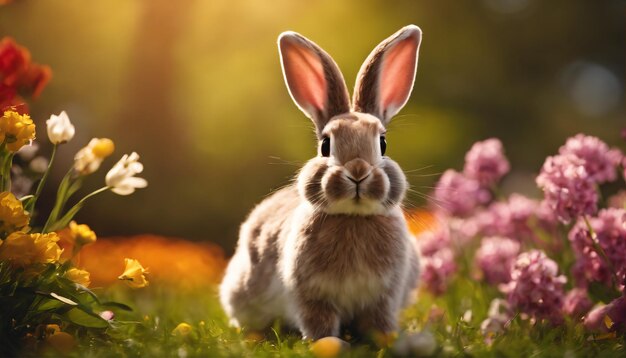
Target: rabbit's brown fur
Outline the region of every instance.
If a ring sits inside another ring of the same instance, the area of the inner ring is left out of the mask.
[[[407,26],[379,45],[362,68],[356,91],[360,111],[350,110],[344,82],[334,61],[315,44],[295,33],[284,33],[279,40],[284,72],[289,90],[295,102],[315,123],[320,145],[319,155],[307,162],[299,172],[296,183],[274,193],[255,208],[241,227],[238,245],[220,288],[221,301],[233,325],[256,329],[266,328],[277,318],[299,329],[305,338],[316,339],[328,336],[338,336],[341,324],[352,324],[364,333],[376,332],[389,333],[397,329],[398,312],[409,303],[418,280],[419,262],[415,240],[410,235],[400,206],[407,188],[406,178],[397,163],[383,155],[381,145],[388,121],[405,103],[412,87],[421,33],[416,26]],[[387,87],[397,83],[403,84],[401,88]]]

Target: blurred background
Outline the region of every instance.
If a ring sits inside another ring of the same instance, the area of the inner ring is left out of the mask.
[[[583,131],[625,150],[619,131],[626,126],[624,87],[626,57],[623,1],[518,0],[442,1],[271,1],[147,1],[17,0],[0,8],[0,36],[10,36],[30,50],[34,61],[51,66],[53,78],[38,100],[30,102],[31,114],[38,125],[38,137],[46,138],[44,119],[65,109],[78,130],[75,139],[62,147],[52,180],[57,183],[71,165],[73,155],[93,137],[110,137],[118,147],[97,175],[93,175],[84,191],[102,186],[105,172],[122,154],[137,151],[141,156],[149,186],[128,198],[107,194],[89,203],[76,219],[88,223],[101,236],[147,233],[219,243],[229,255],[236,244],[238,226],[253,206],[271,191],[287,183],[301,164],[316,154],[316,143],[310,122],[291,101],[283,82],[275,41],[280,32],[293,29],[315,41],[335,58],[351,89],[359,67],[374,46],[404,25],[415,23],[424,31],[416,82],[411,100],[388,129],[388,153],[408,172],[410,182],[416,190],[428,193],[441,172],[450,167],[461,169],[465,153],[475,141],[497,136],[503,142],[514,171],[504,181],[505,190],[539,196],[533,180],[546,156],[555,153],[567,137]],[[425,206],[424,200],[416,195],[409,196],[410,206]],[[51,207],[54,193],[49,190],[43,204]],[[51,151],[42,139],[43,153]]]

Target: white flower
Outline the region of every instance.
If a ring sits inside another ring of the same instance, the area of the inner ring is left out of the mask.
[[[98,170],[103,160],[113,152],[115,147],[113,141],[107,138],[93,138],[88,144],[87,146],[79,150],[75,156],[74,169],[82,175],[88,175]]]
[[[71,123],[68,116],[64,110],[58,115],[51,115],[50,119],[46,120],[47,127],[47,131],[49,139],[53,144],[58,144],[65,143],[69,141],[74,137],[75,131],[75,127]]]
[[[143,165],[138,162],[139,156],[135,151],[130,155],[124,155],[119,162],[115,164],[111,170],[107,174],[105,180],[107,186],[111,188],[114,193],[121,195],[128,195],[133,193],[136,188],[143,188],[147,186],[147,181],[141,178],[133,176],[143,171]]]

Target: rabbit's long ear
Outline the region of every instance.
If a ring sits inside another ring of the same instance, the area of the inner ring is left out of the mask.
[[[380,119],[384,125],[387,125],[391,118],[401,110],[408,100],[413,87],[416,72],[419,48],[421,40],[421,30],[416,25],[410,25],[403,28],[379,44],[371,53],[361,67],[356,82],[353,102],[355,111],[374,115]]]
[[[342,74],[333,59],[317,45],[299,34],[292,32],[284,32],[279,37],[278,42],[283,74],[291,96],[300,109],[314,122],[318,136],[331,117],[350,111],[349,96]]]

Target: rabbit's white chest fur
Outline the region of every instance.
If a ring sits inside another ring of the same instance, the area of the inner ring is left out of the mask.
[[[411,245],[408,231],[396,229],[404,226],[393,223],[394,219],[402,220],[401,211],[393,212],[384,217],[373,216],[369,217],[360,216],[328,215],[312,214],[310,207],[302,205],[294,213],[292,230],[289,234],[283,248],[280,263],[281,276],[287,291],[297,291],[301,295],[306,295],[311,299],[318,299],[330,302],[336,307],[343,318],[350,318],[368,306],[376,303],[382,295],[389,295],[389,291],[402,291],[401,282],[405,280],[408,269],[408,253]],[[303,222],[312,222],[310,226],[302,225]]]

